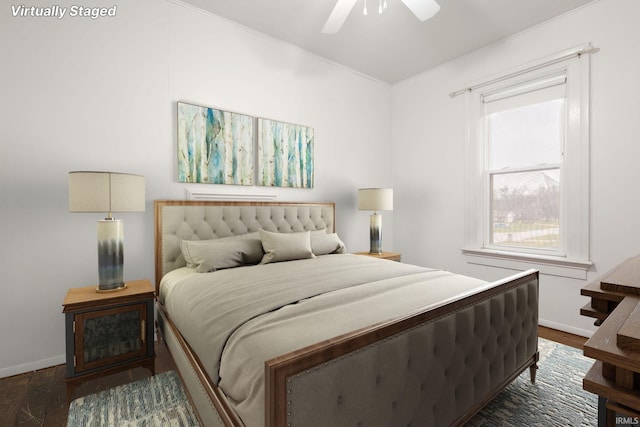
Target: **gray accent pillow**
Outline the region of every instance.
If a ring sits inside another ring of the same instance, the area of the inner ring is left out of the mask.
[[[310,232],[279,233],[260,230],[262,245],[265,254],[260,263],[265,264],[275,262],[313,258],[315,257],[311,248]]]
[[[317,256],[321,255],[332,254],[344,254],[346,251],[344,244],[335,232],[331,234],[311,234],[311,246],[313,254]]]
[[[206,240],[197,240],[193,241],[185,240],[181,241],[181,250],[188,267],[195,267],[197,272],[203,273],[223,269],[255,264],[259,263],[264,255],[259,233],[255,232],[246,234],[216,239]]]

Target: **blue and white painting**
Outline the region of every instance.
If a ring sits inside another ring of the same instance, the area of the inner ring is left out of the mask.
[[[178,107],[178,182],[220,184],[253,185],[254,179],[254,156],[253,117],[245,115],[179,102]]]
[[[314,182],[314,128],[258,118],[258,185],[267,186],[305,188],[313,188]]]

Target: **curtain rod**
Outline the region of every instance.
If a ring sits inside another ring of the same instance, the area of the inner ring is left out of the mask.
[[[483,87],[502,81],[533,71],[576,57],[580,57],[581,55],[595,52],[597,49],[592,46],[590,42],[589,43],[573,48],[555,55],[543,62],[532,65],[514,72],[467,87],[450,93],[450,98],[453,98],[463,93],[470,92],[479,88]]]

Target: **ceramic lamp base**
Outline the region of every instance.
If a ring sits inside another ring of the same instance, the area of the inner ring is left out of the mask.
[[[123,278],[123,250],[124,242],[123,221],[116,219],[106,219],[98,221],[98,266],[99,284],[97,290],[99,292],[112,291],[122,289],[126,287]]]
[[[370,215],[370,254],[382,254],[382,216],[375,212]]]

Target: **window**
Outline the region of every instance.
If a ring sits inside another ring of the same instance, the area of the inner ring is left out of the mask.
[[[488,160],[485,173],[488,183],[484,190],[488,208],[485,246],[515,251],[555,254],[562,252],[562,234],[564,227],[560,221],[561,201],[561,173],[565,135],[566,102],[565,75],[556,78],[526,83],[525,89],[518,87],[520,93],[514,94],[512,89],[483,97],[483,114],[485,119]]]
[[[547,61],[471,89],[466,93],[469,118],[467,180],[466,244],[463,250],[470,262],[519,269],[534,267],[545,273],[572,277],[585,278],[589,264],[589,141],[588,137],[589,55],[574,55],[570,57]]]

